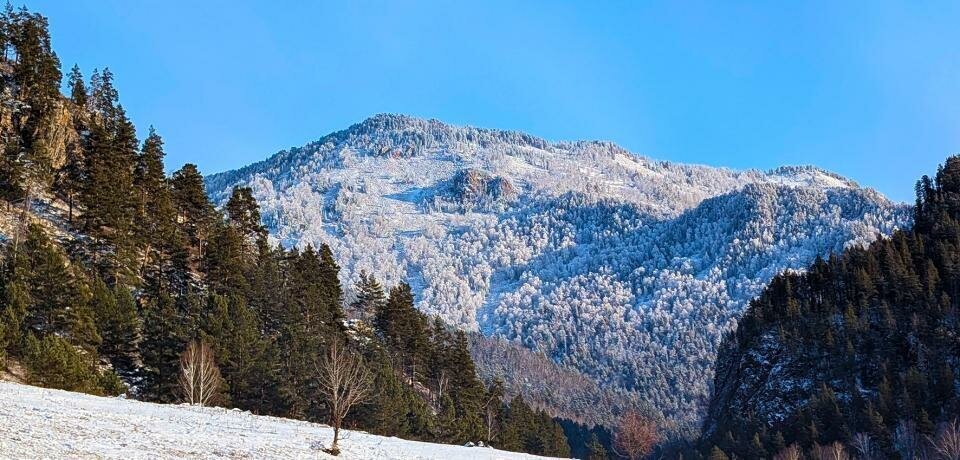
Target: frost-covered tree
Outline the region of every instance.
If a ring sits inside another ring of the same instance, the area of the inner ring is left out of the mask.
[[[214,200],[225,204],[235,186],[250,187],[274,242],[298,246],[328,244],[340,265],[348,303],[362,295],[354,286],[364,273],[375,276],[387,289],[408,281],[417,307],[463,329],[502,337],[552,357],[559,364],[583,371],[605,385],[629,389],[676,418],[692,420],[708,392],[712,364],[723,333],[732,329],[749,301],[781,270],[801,270],[818,256],[862,245],[909,222],[909,211],[846,179],[813,167],[786,167],[767,172],[730,170],[653,161],[604,142],[549,142],[521,133],[461,127],[396,115],[380,115],[304,146],[279,153],[264,162],[206,178]]]

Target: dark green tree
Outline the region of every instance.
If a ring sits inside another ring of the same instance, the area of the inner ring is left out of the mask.
[[[261,221],[259,206],[254,198],[250,187],[235,187],[225,207],[228,220],[246,240],[248,244],[248,252],[253,255],[258,245],[266,239],[267,231]]]
[[[172,193],[178,221],[185,235],[194,260],[202,260],[205,244],[217,221],[216,211],[207,197],[202,176],[194,164],[186,164],[179,170],[175,172],[170,180],[172,187]]]
[[[368,322],[372,322],[375,316],[377,311],[382,310],[386,304],[386,296],[383,287],[373,275],[362,270],[360,274],[360,278],[355,285],[356,299],[350,305],[351,314],[358,318]]]
[[[141,326],[134,299],[128,288],[117,286],[112,290],[99,277],[94,277],[91,287],[92,297],[91,303],[95,318],[98,332],[102,340],[98,349],[100,355],[109,361],[120,375],[132,378],[139,358],[139,345]]]

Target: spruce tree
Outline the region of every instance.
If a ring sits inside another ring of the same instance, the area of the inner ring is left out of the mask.
[[[359,279],[355,285],[356,297],[355,301],[350,304],[350,310],[352,315],[369,323],[373,321],[377,311],[382,310],[386,303],[386,296],[383,287],[373,275],[362,270]]]
[[[237,295],[246,298],[249,294],[250,288],[248,275],[251,268],[246,261],[243,237],[235,227],[220,223],[212,232],[203,257],[203,268],[206,282],[214,292],[226,295]]]
[[[173,199],[177,213],[177,219],[183,232],[186,236],[192,255],[192,260],[201,260],[204,253],[204,247],[216,221],[216,211],[207,197],[202,176],[195,165],[187,164],[174,173],[171,180]]]
[[[112,290],[99,277],[95,277],[91,283],[92,299],[91,303],[96,319],[97,328],[102,340],[98,349],[101,356],[109,361],[120,375],[130,378],[134,372],[136,364],[139,360],[139,345],[141,329],[140,319],[137,312],[134,298],[127,287],[118,285]]]
[[[254,198],[250,187],[235,187],[225,207],[228,220],[246,240],[247,252],[252,255],[261,241],[265,240],[267,232],[261,221],[259,206]]]
[[[455,401],[457,410],[459,437],[463,441],[482,439],[484,435],[483,418],[485,390],[478,378],[474,364],[469,352],[469,348],[465,333],[457,330],[450,352],[449,362],[451,377],[451,394]]]
[[[286,300],[283,315],[285,324],[278,340],[281,353],[283,373],[286,377],[283,387],[283,391],[291,416],[322,418],[323,407],[318,404],[319,398],[310,384],[314,374],[313,362],[324,352],[326,345],[335,340],[343,341],[342,311],[339,304],[340,294],[339,282],[336,277],[336,266],[329,267],[323,256],[309,246],[301,253],[290,255]]]
[[[414,306],[414,301],[412,291],[409,285],[403,282],[390,290],[388,300],[384,306],[376,313],[374,321],[376,329],[388,347],[394,355],[398,365],[402,371],[417,379],[425,370],[424,365],[429,352],[429,340],[425,317]]]
[[[75,64],[71,69],[68,79],[68,86],[70,89],[70,99],[77,109],[82,110],[86,108],[88,95],[85,83],[79,66]]]
[[[142,299],[141,312],[143,320],[143,333],[144,339],[140,344],[140,352],[144,367],[142,397],[156,402],[173,402],[177,400],[177,380],[180,354],[191,336],[189,321],[185,321],[184,308],[178,308],[177,302],[183,304],[188,300],[183,296],[178,301],[165,293],[156,298]]]
[[[113,118],[102,116],[93,123],[88,137],[84,170],[86,177],[81,195],[84,212],[84,230],[96,239],[93,248],[94,261],[103,276],[110,281],[132,282],[137,267],[134,258],[136,245],[134,221],[136,215],[138,194],[134,190],[134,173],[138,143],[133,126],[121,106],[111,107],[107,111]]]
[[[272,392],[275,377],[272,373],[268,343],[261,334],[261,326],[257,317],[240,297],[235,295],[229,296],[211,295],[209,313],[214,316],[207,324],[207,332],[210,336],[220,364],[221,372],[228,386],[231,403],[237,407],[259,413],[270,413],[270,402],[274,399]]]
[[[137,157],[134,173],[134,185],[138,193],[137,200],[138,241],[142,255],[140,270],[141,276],[145,276],[147,270],[151,269],[156,273],[162,273],[169,270],[169,262],[178,249],[176,246],[181,244],[176,229],[176,213],[173,203],[171,190],[164,171],[164,153],[162,139],[151,125],[148,135]],[[161,280],[163,275],[156,274]]]

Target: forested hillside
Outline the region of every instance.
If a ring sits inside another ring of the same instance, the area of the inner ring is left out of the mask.
[[[416,309],[410,287],[400,278],[384,289],[372,275],[359,279],[349,302],[345,302],[338,263],[326,243],[289,248],[269,244],[258,204],[249,188],[235,187],[219,208],[210,201],[198,168],[188,163],[169,176],[165,173],[163,140],[152,127],[142,141],[120,102],[111,71],[94,69],[87,81],[75,65],[67,77],[68,95],[61,95],[61,66],[52,48],[46,17],[8,7],[0,19],[0,82],[3,88],[0,109],[0,257],[0,355],[6,375],[36,385],[103,395],[122,394],[153,402],[179,402],[187,398],[188,343],[212,352],[215,367],[202,401],[264,414],[328,423],[340,409],[324,386],[324,357],[345,349],[370,391],[346,417],[345,425],[385,435],[436,442],[484,442],[504,449],[563,456],[570,452],[562,429],[550,416],[527,405],[520,396],[505,404],[499,384],[485,387],[479,379],[464,335]]]
[[[706,442],[703,453],[717,459],[729,454],[742,458],[757,458],[806,452],[840,459],[849,454],[864,458],[960,458],[960,309],[960,157],[950,157],[932,179],[925,175],[918,183],[913,228],[879,240],[864,248],[855,247],[815,262],[805,274],[785,273],[775,278],[749,308],[735,333],[726,335],[719,355],[713,396],[704,430]]]
[[[264,221],[273,238],[296,246],[326,242],[341,263],[344,280],[356,280],[362,271],[375,274],[388,285],[409,279],[419,310],[439,315],[452,325],[527,347],[612,389],[619,388],[649,402],[673,420],[695,424],[708,394],[715,353],[723,332],[733,327],[746,305],[779,271],[804,268],[818,256],[868,242],[909,222],[909,210],[846,179],[813,167],[783,167],[769,172],[739,171],[650,160],[607,142],[551,142],[523,133],[457,126],[400,115],[378,115],[305,146],[284,151],[262,162],[205,179],[216,202],[225,202],[234,186],[249,186],[263,207]]]

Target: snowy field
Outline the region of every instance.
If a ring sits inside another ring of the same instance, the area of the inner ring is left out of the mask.
[[[4,382],[0,382],[0,458],[125,458],[328,458],[361,459],[531,459],[539,457],[484,448],[433,444],[383,437],[352,431],[341,432],[341,455],[334,458],[321,451],[332,439],[332,430],[329,426],[271,417],[257,416],[235,410],[154,404],[116,398],[106,398]]]

